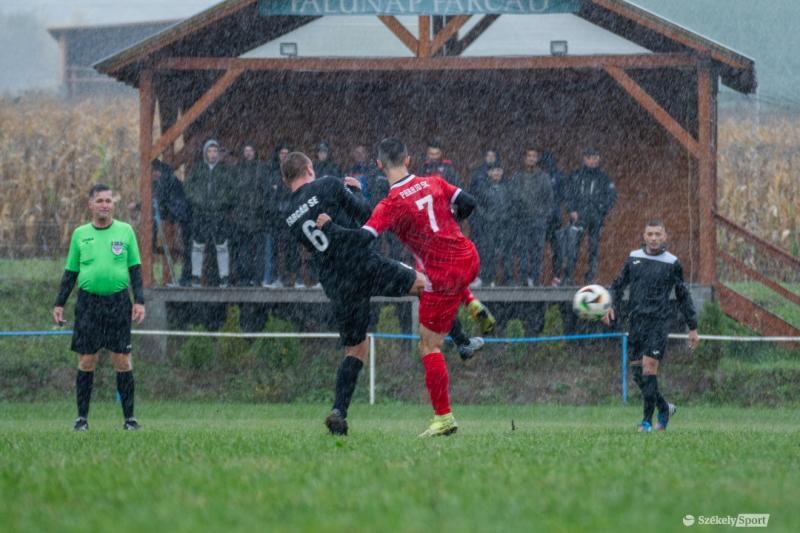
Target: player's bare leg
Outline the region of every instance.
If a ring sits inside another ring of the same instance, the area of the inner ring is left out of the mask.
[[[336,377],[335,400],[331,412],[325,420],[325,424],[332,435],[347,435],[348,431],[347,414],[356,385],[359,372],[367,362],[369,350],[368,340],[366,339],[357,345],[345,347],[345,355],[338,368]]]
[[[122,429],[129,430],[136,430],[140,429],[140,425],[134,415],[134,393],[135,387],[130,353],[125,354],[119,353],[112,353],[112,363],[117,373],[117,388],[122,406],[125,421]]]
[[[419,346],[422,362],[425,369],[425,380],[435,415],[433,422],[426,431],[422,433],[419,437],[440,436],[445,436],[456,432],[458,427],[452,414],[449,399],[449,377],[446,364],[441,351],[445,338],[444,334],[437,333],[420,324],[420,341]]]

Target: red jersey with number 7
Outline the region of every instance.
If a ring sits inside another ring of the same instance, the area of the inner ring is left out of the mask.
[[[453,215],[452,205],[462,190],[435,176],[421,177],[411,175],[393,184],[386,198],[379,202],[363,228],[377,236],[386,231],[392,231],[414,254],[418,269],[426,274],[432,286],[427,290],[444,291],[460,289],[472,281],[477,274],[479,259],[475,246],[462,232]]]

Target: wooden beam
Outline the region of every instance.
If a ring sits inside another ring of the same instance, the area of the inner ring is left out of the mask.
[[[155,159],[180,136],[187,126],[192,123],[236,81],[242,74],[245,70],[238,68],[231,68],[226,71],[190,108],[186,110],[177,122],[168,129],[158,140],[153,147],[150,154],[151,160]]]
[[[735,223],[721,214],[715,212],[713,215],[716,221],[728,230],[754,245],[758,248],[759,253],[766,253],[771,255],[793,267],[800,270],[800,259],[793,256],[784,250],[765,240],[757,236],[743,227]]]
[[[428,58],[431,56],[430,43],[430,16],[418,16],[419,24],[419,32],[417,56],[423,58]]]
[[[456,36],[459,30],[470,20],[471,16],[469,15],[460,15],[452,18],[443,29],[436,34],[431,44],[430,51],[431,56],[436,55],[442,48],[448,40]]]
[[[149,69],[143,69],[140,74],[139,96],[140,116],[140,131],[139,140],[140,164],[141,228],[139,238],[144,288],[151,288],[153,281],[153,241],[152,184],[151,161],[151,150],[153,139],[154,100],[152,87],[153,71]]]
[[[414,54],[416,54],[418,49],[418,42],[414,35],[399,22],[395,16],[378,16],[378,19]]]
[[[716,149],[714,145],[713,124],[713,114],[712,110],[716,105],[712,88],[712,78],[709,65],[699,67],[697,72],[698,94],[698,180],[697,203],[699,207],[699,283],[712,284],[716,279],[716,267],[715,254],[717,249],[716,238],[716,229],[713,215],[716,209],[716,184],[715,173]]]
[[[492,70],[571,69],[600,69],[610,65],[625,69],[681,68],[696,68],[697,58],[687,54],[639,54],[635,55],[549,56],[507,57],[456,57],[360,59],[350,58],[249,58],[175,57],[163,59],[156,67],[160,70],[225,70],[236,69],[260,71],[301,71],[306,72],[383,71]]]
[[[634,80],[619,66],[614,66],[606,65],[604,68],[609,75],[635,100],[651,114],[656,121],[660,124],[693,155],[696,157],[700,157],[700,149],[698,143],[691,134],[687,131],[665,110]]]
[[[715,294],[720,304],[722,311],[734,319],[762,335],[769,336],[800,336],[800,330],[744,296],[720,283],[714,285]],[[787,347],[796,348],[798,343],[790,343]]]
[[[453,47],[452,54],[457,56],[462,54],[464,50],[477,40],[500,16],[496,14],[488,14],[483,16],[475,26],[473,26],[467,34],[460,39],[458,39]]]
[[[743,262],[731,255],[721,250],[717,250],[717,255],[723,262],[735,270],[764,285],[796,305],[800,306],[800,295],[790,291],[781,285],[760,272],[748,266]]]

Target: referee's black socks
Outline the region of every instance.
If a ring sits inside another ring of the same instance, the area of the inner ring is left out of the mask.
[[[120,396],[124,418],[127,419],[134,417],[134,379],[132,370],[125,372],[117,372],[117,389]]]
[[[346,418],[348,409],[355,389],[359,373],[363,366],[363,362],[356,357],[350,356],[345,356],[341,362],[337,371],[335,390],[335,400],[333,405],[333,409],[337,409],[341,414],[343,418]]]
[[[89,372],[83,371],[79,369],[77,373],[76,382],[76,393],[78,413],[78,417],[83,418],[88,418],[89,407],[93,385],[94,371]]]

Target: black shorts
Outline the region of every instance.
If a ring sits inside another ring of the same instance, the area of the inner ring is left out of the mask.
[[[644,355],[661,361],[664,356],[668,338],[668,321],[664,320],[650,319],[638,319],[632,318],[629,336],[629,355],[631,361],[640,361]]]
[[[416,279],[416,270],[400,262],[375,254],[365,262],[352,268],[348,274],[337,278],[323,279],[322,283],[326,294],[331,301],[334,315],[340,335],[340,343],[344,346],[355,346],[365,340],[370,318],[370,298],[374,296],[397,297],[407,296]]]
[[[100,349],[105,348],[114,353],[120,353],[127,354],[131,352],[131,320],[132,304],[127,290],[104,296],[95,295],[79,289],[75,311],[75,324],[72,337],[71,350],[84,355],[97,353]]]

